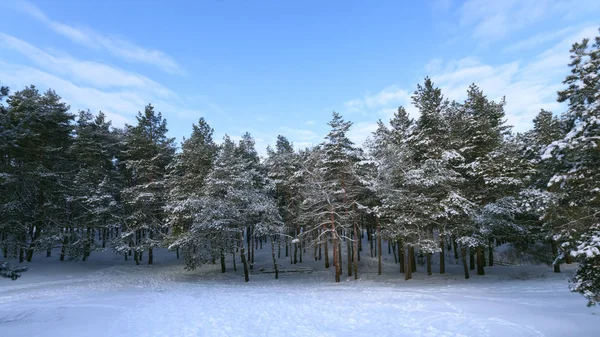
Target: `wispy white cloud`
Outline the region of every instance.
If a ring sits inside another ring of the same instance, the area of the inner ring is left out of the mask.
[[[493,65],[471,57],[447,61],[437,58],[428,63],[427,67],[436,86],[440,87],[444,95],[451,100],[461,101],[465,99],[469,84],[476,83],[489,98],[497,101],[505,97],[508,124],[513,125],[516,131],[524,131],[530,128],[532,119],[542,108],[559,114],[564,107],[556,101],[556,92],[563,88],[562,81],[568,73],[569,51],[571,44],[584,38],[597,36],[597,26],[588,26],[566,33],[557,33],[552,46],[540,52],[532,59],[528,61],[520,60]],[[368,95],[363,98],[346,101],[345,106],[349,109],[359,110],[365,114],[375,115],[386,121],[393,115],[398,105],[402,104],[413,118],[418,118],[418,111],[410,102],[409,90],[402,90],[396,86],[392,86],[374,95]],[[356,123],[356,130],[351,133],[357,142],[364,139],[369,130],[375,130],[376,123]]]
[[[349,100],[343,104],[347,112],[368,112],[378,108],[386,107],[390,105],[401,104],[408,102],[410,95],[406,90],[401,89],[396,86],[391,86],[386,88],[375,94],[367,94],[362,98]]]
[[[543,20],[563,21],[572,20],[580,16],[588,14],[592,11],[600,9],[600,2],[596,0],[566,0],[562,1],[548,0],[506,0],[498,1],[476,0],[466,0],[459,10],[459,24],[463,29],[470,28],[472,33],[472,37],[481,41],[491,41],[501,39]]]
[[[52,20],[39,8],[31,3],[26,1],[13,1],[9,6],[16,10],[28,15],[44,24],[56,33],[61,35],[67,38],[73,42],[95,50],[103,50],[117,57],[127,61],[151,65],[171,74],[183,74],[184,72],[181,66],[171,57],[163,52],[158,50],[145,48],[121,38],[105,36],[90,29],[82,28],[78,28]]]

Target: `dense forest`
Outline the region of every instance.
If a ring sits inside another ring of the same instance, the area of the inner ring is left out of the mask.
[[[138,263],[152,264],[155,248],[169,248],[190,269],[204,263],[219,263],[225,273],[233,255],[233,269],[242,268],[246,282],[254,262],[254,247],[270,241],[274,272],[278,277],[278,261],[284,254],[291,263],[301,263],[303,258],[320,259],[326,268],[335,268],[335,281],[339,283],[343,271],[358,279],[362,235],[367,235],[380,252],[382,240],[389,243],[406,281],[416,269],[416,255],[426,260],[426,273],[432,274],[432,256],[439,254],[439,273],[445,273],[444,253],[450,251],[463,262],[465,279],[474,269],[479,276],[494,263],[494,247],[505,242],[560,271],[560,263],[579,262],[579,268],[570,281],[571,290],[581,293],[592,306],[600,301],[600,46],[600,37],[572,45],[570,71],[557,98],[567,108],[563,114],[540,110],[530,131],[515,134],[505,120],[505,100],[491,101],[475,83],[469,87],[464,102],[450,101],[429,77],[416,87],[411,101],[420,113],[415,120],[400,106],[389,123],[379,121],[377,130],[361,148],[346,136],[353,124],[334,111],[329,132],[320,145],[299,150],[282,134],[264,159],[259,157],[252,136],[246,132],[238,143],[226,136],[221,142],[213,140],[213,130],[202,117],[179,147],[167,134],[167,120],[149,104],[137,116],[137,124],[115,129],[102,112],[79,111],[75,115],[53,90],[41,94],[34,85],[12,93],[3,86],[0,95],[0,248],[4,258],[30,262],[37,250],[62,261],[87,258],[96,251],[111,250]],[[241,257],[242,266],[235,266],[236,253]]]

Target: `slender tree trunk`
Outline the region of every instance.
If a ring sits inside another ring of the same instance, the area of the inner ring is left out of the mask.
[[[278,269],[277,261],[275,253],[275,249],[274,245],[273,236],[271,235],[269,235],[271,244],[271,249],[273,264],[275,275],[275,279],[278,279],[279,272]]]
[[[377,238],[377,242],[378,260],[378,275],[382,275],[382,250],[381,231],[381,226],[378,220],[378,218],[376,218],[377,222],[377,235],[376,233]]]
[[[463,267],[465,276],[465,279],[469,279],[469,269],[467,265],[467,248],[465,247],[461,247],[461,251]]]
[[[240,253],[241,259],[243,266],[245,283],[246,282],[250,281],[249,280],[248,261],[246,259],[246,258],[244,250],[244,246],[242,242],[240,249]],[[243,239],[241,231],[240,234],[240,241],[243,242]]]
[[[561,271],[560,267],[560,263],[558,259],[558,247],[556,241],[552,240],[551,239],[551,243],[552,255],[554,259],[553,264],[553,268],[555,273],[560,273]]]
[[[355,222],[354,221],[353,246],[353,251],[352,249],[353,255],[354,276],[354,280],[358,279],[358,246],[360,239],[360,237],[357,223]]]
[[[65,258],[66,248],[68,244],[68,237],[67,233],[64,233],[63,241],[61,249],[61,252],[59,260],[62,261],[64,261]],[[68,232],[68,228],[67,231]]]
[[[281,258],[281,235],[278,235],[277,239],[278,247],[278,253],[277,257],[280,258]]]
[[[24,250],[21,246],[19,249],[19,263],[25,262],[24,261]]]
[[[484,266],[485,259],[483,247],[481,246],[477,246],[476,250],[477,256],[477,274],[480,275],[485,275]]]
[[[237,272],[237,269],[235,255],[235,253],[232,249],[232,257],[233,271],[236,272]]]
[[[398,240],[396,246],[397,244],[398,254],[398,259],[400,263],[400,273],[405,273],[406,271],[406,267],[405,269],[407,259],[405,256],[405,254],[406,256],[404,247],[401,243],[400,240]]]
[[[440,250],[441,248],[440,257],[440,274],[445,274],[445,250],[444,237],[440,236]]]
[[[294,251],[293,264],[297,264],[298,262],[298,244],[296,243],[294,243]]]
[[[318,260],[322,260],[322,243],[319,243],[318,246]]]
[[[329,268],[330,266],[329,257],[328,242],[327,237],[326,235],[322,236],[325,238],[324,245],[325,266],[325,268]],[[325,231],[325,223],[323,226]]]
[[[428,275],[432,275],[431,258],[431,253],[427,253],[426,256],[427,267],[427,271]]]
[[[411,258],[410,259],[411,253],[410,255],[411,249],[410,245],[407,245],[405,256],[405,280],[410,280],[412,277]],[[403,247],[403,252],[405,251]]]
[[[416,260],[414,246],[411,245],[410,247],[410,251],[411,273],[416,272]]]
[[[457,245],[457,243],[455,238],[453,235],[452,240],[454,256],[455,260],[458,260],[459,258],[458,250]]]
[[[153,249],[151,246],[148,250],[148,265],[152,265],[153,263],[153,257],[154,257],[153,253]]]
[[[179,259],[180,259],[180,251],[178,246],[176,249],[176,258]]]
[[[342,239],[340,238],[338,238],[338,253],[339,257],[338,260],[340,272],[340,278],[343,271],[343,263],[342,244]]]
[[[351,253],[352,255],[351,248],[351,242],[347,240],[346,243],[347,259],[347,263],[348,277],[352,276],[352,262]]]
[[[475,254],[473,248],[469,247],[469,256],[470,270],[475,270]]]
[[[140,264],[139,259],[138,252],[136,251],[134,251],[134,260],[137,266],[138,265]]]
[[[335,227],[335,223],[334,216],[333,212],[330,213],[331,223],[331,230],[333,250],[333,255],[335,270],[335,281],[336,283],[341,281],[341,265],[339,260],[340,256],[338,252],[338,242],[337,233]]]
[[[396,250],[396,243],[392,243],[391,245],[395,263],[398,263],[398,256]]]
[[[222,273],[226,273],[225,255],[224,249],[222,247],[220,250],[220,255],[221,269]]]
[[[489,266],[493,266],[494,264],[494,238],[490,238],[489,240],[488,251],[488,264]]]

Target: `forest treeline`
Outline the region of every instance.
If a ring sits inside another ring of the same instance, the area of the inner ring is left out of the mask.
[[[220,263],[223,273],[239,253],[246,281],[254,262],[254,247],[270,240],[275,277],[283,249],[292,263],[302,262],[304,251],[335,270],[335,281],[339,283],[343,266],[348,275],[358,278],[359,238],[366,232],[381,253],[381,239],[389,242],[407,281],[416,268],[415,255],[425,258],[429,275],[432,271],[431,256],[439,253],[439,273],[445,273],[444,252],[450,250],[462,260],[466,279],[473,268],[479,276],[494,262],[494,246],[509,239],[520,251],[533,255],[560,271],[560,262],[576,259],[580,266],[571,281],[571,289],[584,295],[591,306],[600,300],[600,37],[572,45],[570,73],[564,81],[564,90],[558,92],[558,102],[565,102],[569,109],[559,116],[541,109],[530,131],[515,134],[505,122],[505,100],[493,101],[475,84],[469,87],[464,102],[450,101],[428,77],[418,85],[411,98],[420,115],[415,120],[400,106],[388,124],[379,121],[377,130],[362,147],[353,144],[346,135],[353,124],[334,111],[329,132],[320,145],[297,151],[283,134],[262,160],[258,156],[252,136],[246,132],[237,143],[227,136],[218,144],[213,138],[213,130],[202,117],[177,152],[175,140],[167,136],[167,120],[150,105],[137,115],[137,124],[115,129],[104,114],[80,111],[75,115],[52,89],[42,94],[33,86],[11,93],[3,86],[0,98],[0,245],[4,258],[31,262],[35,251],[59,252],[58,260],[86,259],[96,250],[111,250],[136,263],[153,263],[153,250],[159,247],[171,249],[190,269],[204,262]]]

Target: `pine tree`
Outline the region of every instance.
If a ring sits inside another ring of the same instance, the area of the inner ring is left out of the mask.
[[[125,228],[121,237],[123,241],[118,251],[125,254],[129,249],[133,249],[135,262],[139,264],[141,253],[148,250],[148,264],[153,264],[153,248],[160,246],[165,230],[164,222],[165,218],[164,208],[166,196],[165,181],[166,169],[172,160],[175,151],[173,138],[167,137],[167,130],[166,122],[161,113],[155,113],[152,105],[147,105],[143,113],[138,113],[136,126],[126,126],[123,148],[121,155],[123,165],[125,170],[126,187],[123,191],[122,196],[125,208]]]
[[[47,249],[53,245],[58,231],[62,228],[65,221],[65,210],[73,161],[68,156],[68,149],[72,140],[71,136],[73,115],[68,113],[69,108],[54,91],[49,90],[43,95],[32,85],[10,96],[7,101],[9,107],[3,110],[3,134],[9,138],[3,154],[5,161],[2,187],[9,203],[3,204],[1,218],[5,226],[10,226],[7,241],[14,256],[18,255],[20,261],[31,261],[34,251],[38,249]]]
[[[600,35],[591,46],[587,38],[580,43],[575,43],[571,49],[571,74],[562,82],[568,87],[558,93],[558,102],[568,102],[568,111],[565,115],[563,124],[571,127],[567,134],[561,139],[552,143],[547,149],[543,158],[554,158],[560,161],[560,167],[550,181],[551,190],[560,193],[564,196],[560,201],[562,212],[568,216],[570,220],[557,228],[556,241],[563,241],[562,246],[573,255],[581,258],[581,263],[572,281],[571,290],[581,293],[587,299],[590,306],[600,302],[600,253],[600,151],[600,86]]]
[[[212,138],[213,130],[204,119],[200,117],[198,124],[194,124],[191,137],[183,141],[181,151],[176,156],[169,168],[170,172],[167,181],[168,196],[165,211],[167,215],[166,222],[171,231],[168,239],[172,249],[176,249],[179,257],[180,245],[183,249],[188,269],[195,267],[196,261],[193,254],[201,249],[200,244],[188,237],[191,233],[190,229],[196,216],[198,204],[203,192],[205,180],[211,169],[218,149]]]
[[[76,136],[70,150],[70,154],[78,164],[77,172],[75,173],[71,190],[70,206],[67,213],[70,224],[61,231],[62,249],[60,259],[64,260],[66,253],[72,259],[82,257],[85,261],[93,249],[106,248],[108,242],[109,247],[114,247],[118,242],[114,242],[109,238],[114,238],[121,225],[123,208],[119,200],[119,194],[122,187],[122,177],[117,170],[116,161],[120,139],[118,133],[111,131],[111,123],[101,111],[96,117],[88,111],[80,111],[75,127]],[[97,246],[94,238],[98,231],[101,241]]]

